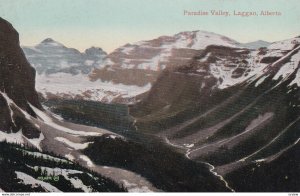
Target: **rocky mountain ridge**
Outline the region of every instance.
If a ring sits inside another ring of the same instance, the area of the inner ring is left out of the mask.
[[[169,36],[162,36],[152,40],[142,41],[132,44],[127,44],[115,50],[107,56],[105,52],[99,52],[97,48],[91,48],[82,53],[74,49],[67,48],[60,43],[48,38],[36,46],[32,47],[22,47],[29,60],[38,71],[37,80],[37,85],[38,91],[42,93],[43,97],[47,99],[54,99],[52,98],[100,101],[106,103],[134,103],[139,101],[149,90],[160,74],[165,68],[172,69],[187,64],[199,53],[207,47],[212,46],[227,47],[239,49],[247,51],[248,44],[241,44],[234,40],[224,36],[210,32],[204,31],[188,31]],[[266,46],[267,42],[259,41],[249,45],[250,48],[257,48],[260,46]],[[243,69],[248,69],[242,66],[235,71],[238,76]],[[64,88],[69,84],[73,84],[73,90]],[[83,86],[91,86],[88,90]]]

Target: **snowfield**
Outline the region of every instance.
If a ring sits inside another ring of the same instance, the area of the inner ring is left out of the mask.
[[[82,174],[83,172],[75,170],[59,168],[53,168],[45,167],[41,167],[42,172],[43,171],[47,171],[48,174],[52,174],[55,176],[57,176],[62,175],[66,180],[70,181],[74,188],[80,189],[85,192],[93,192],[93,189],[90,187],[85,185],[81,180],[76,177],[70,177],[70,174]],[[34,167],[34,169],[38,170],[38,167]]]
[[[33,187],[31,188],[39,187],[39,186],[43,188],[46,192],[61,192],[60,190],[53,186],[49,183],[44,182],[36,179],[22,172],[20,172],[16,171],[15,173],[17,174],[17,178],[21,180],[23,184],[30,185]]]
[[[17,143],[22,144],[24,143],[22,131],[18,131],[17,133],[6,133],[2,131],[0,131],[0,141],[5,141],[5,140],[9,143]]]
[[[137,184],[128,182],[127,180],[121,180],[123,181],[123,185],[128,191],[129,192],[152,192],[147,186],[137,187]]]
[[[87,148],[89,144],[93,143],[94,142],[80,143],[76,143],[69,140],[65,138],[61,137],[58,137],[54,138],[58,141],[59,141],[76,150],[81,150]]]
[[[45,113],[37,108],[36,108],[30,104],[30,105],[33,110],[44,123],[48,125],[61,131],[75,135],[92,136],[98,136],[102,135],[100,133],[92,132],[87,132],[75,130],[70,129],[66,127],[60,125],[54,122],[52,118],[50,117]]]
[[[57,74],[45,75],[36,75],[36,87],[37,91],[42,93],[44,97],[48,97],[49,94],[59,97],[63,97],[71,99],[76,99],[77,96],[82,97],[82,99],[87,100],[95,101],[110,102],[117,97],[130,98],[149,91],[151,87],[150,83],[142,87],[135,85],[114,84],[113,82],[103,82],[100,80],[95,81],[91,81],[88,75],[79,74],[75,75],[70,74],[66,73],[55,73]]]
[[[135,67],[139,69],[158,71],[166,68],[168,63],[169,59],[173,57],[173,49],[188,49],[201,50],[206,48],[207,46],[214,45],[238,48],[242,47],[242,45],[234,40],[229,38],[212,32],[202,31],[187,31],[176,34],[172,36],[161,36],[156,39],[147,41],[141,41],[131,44],[127,44],[115,50],[114,52],[120,53],[122,63],[121,63],[120,67],[124,69],[131,69]],[[130,58],[140,51],[145,51],[157,51],[157,55],[155,55],[150,58],[143,58],[142,55],[138,57]],[[108,57],[103,63],[99,65],[99,68],[103,68],[107,65],[112,67],[115,63],[113,59],[109,58],[109,54]],[[135,60],[141,62],[136,66]],[[127,56],[124,59],[123,55]]]

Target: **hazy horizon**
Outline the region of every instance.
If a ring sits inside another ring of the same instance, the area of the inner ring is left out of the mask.
[[[282,40],[298,36],[300,31],[300,27],[298,24],[300,17],[298,0],[276,0],[276,4],[273,0],[254,0],[250,1],[246,0],[184,0],[160,0],[158,4],[156,0],[91,0],[87,1],[81,0],[45,0],[41,1],[33,0],[0,0],[0,16],[10,22],[19,31],[21,45],[28,46],[36,45],[46,38],[51,38],[69,47],[82,51],[92,46],[100,47],[108,53],[121,46],[127,43],[132,43],[143,40],[149,40],[164,35],[173,35],[183,31],[203,30],[223,35],[242,43],[250,42],[260,40],[271,42]],[[193,11],[208,11],[213,10],[232,11],[255,11],[260,12],[261,10],[278,11],[282,13],[282,16],[257,17],[193,16],[184,16],[184,10]]]
[[[30,47],[38,45],[40,43],[46,39],[50,38],[59,43],[60,43],[69,48],[73,48],[78,50],[82,52],[87,49],[93,47],[98,47],[103,49],[104,51],[109,53],[115,51],[113,50],[117,49],[122,46],[128,44],[128,43],[124,43],[115,48],[110,51],[106,51],[105,49],[100,46],[94,45],[89,46],[91,47],[83,48],[79,49],[74,46],[70,45],[68,45],[59,40],[57,40],[49,36],[50,37],[45,37],[45,38],[32,45],[25,45],[21,43],[21,46],[24,47]],[[238,40],[232,37],[228,37],[242,44],[244,44],[257,41],[264,41],[272,43],[273,42],[280,41],[282,40],[277,40],[271,41],[263,40],[258,38],[258,39],[247,42],[241,42]],[[145,39],[143,40],[137,40],[133,42],[129,43],[130,44],[133,44],[140,41],[148,41]],[[175,34],[169,35],[160,35],[159,37],[162,36],[172,36],[176,34],[177,34],[176,32]],[[157,37],[154,37],[149,39],[147,40],[151,40],[157,38]],[[204,30],[190,30],[193,31],[206,31]],[[185,32],[190,32],[188,31],[180,31],[182,32],[178,32],[178,33]],[[291,37],[287,37],[289,38],[284,38],[286,39],[293,38]],[[211,32],[214,33],[219,34],[216,32]],[[296,37],[297,35],[293,36]]]

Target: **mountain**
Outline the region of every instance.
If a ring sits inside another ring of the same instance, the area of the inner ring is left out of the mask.
[[[132,44],[127,44],[117,49],[108,55],[105,61],[100,66],[100,68],[95,69],[90,76],[93,80],[111,81],[112,80],[117,83],[121,83],[129,85],[134,85],[143,86],[155,82],[159,74],[167,67],[176,67],[187,63],[198,51],[204,49],[210,45],[215,45],[231,47],[235,48],[240,47],[239,43],[227,37],[213,33],[204,31],[188,31],[176,34],[172,36],[162,36],[152,40],[146,41],[142,41]]]
[[[299,161],[293,154],[299,150],[300,89],[300,71],[300,37],[276,42],[267,47],[256,50],[243,49],[215,46],[210,46],[199,52],[189,64],[173,69],[166,69],[153,86],[145,99],[130,108],[130,113],[135,119],[132,126],[138,131],[160,137],[169,145],[183,152],[187,158],[200,162],[205,162],[211,165],[218,174],[230,180],[226,183],[237,191],[287,191],[286,181],[275,178],[270,178],[266,176],[287,176],[290,183],[289,190],[299,191],[298,170],[292,171],[288,169],[291,164],[283,162],[285,160],[299,165]],[[266,186],[258,186],[257,181],[264,181]],[[250,183],[252,188],[258,188],[252,189],[248,187]],[[286,168],[282,172],[280,168]],[[241,181],[241,175],[245,180]],[[258,169],[259,165],[264,166]]]
[[[272,44],[269,42],[267,42],[263,40],[258,40],[256,41],[245,43],[243,43],[242,46],[250,49],[258,49],[262,47],[267,47]]]
[[[139,192],[162,191],[229,191],[222,180],[211,172],[205,164],[195,162],[186,158],[181,154],[168,147],[156,140],[150,139],[142,142],[102,128],[77,124],[66,121],[46,108],[42,107],[35,89],[35,71],[27,61],[24,54],[19,45],[18,33],[8,22],[0,18],[0,120],[0,191],[49,192],[79,192],[120,191]],[[97,112],[101,112],[97,106],[97,102],[93,102],[93,110],[87,111],[92,115],[97,118]],[[59,45],[48,39],[43,44],[54,46]],[[86,53],[94,54],[94,50],[90,50]],[[128,110],[123,113],[128,115]],[[136,158],[141,160],[134,162]],[[74,87],[69,84],[68,88]],[[81,113],[87,112],[83,109]],[[50,76],[58,73],[49,74]],[[115,107],[111,106],[108,110]]]
[[[19,36],[15,29],[6,21],[0,18],[0,116],[0,191],[3,192],[57,192],[64,191],[68,192],[73,191],[79,192],[116,191],[125,191],[125,189],[120,188],[118,184],[109,179],[80,166],[76,163],[70,161],[57,155],[47,153],[46,146],[41,143],[52,139],[44,132],[45,128],[38,124],[38,116],[36,111],[45,112],[38,99],[38,95],[35,89],[35,70],[27,61],[23,52],[19,45]]]
[[[169,36],[162,36],[152,40],[142,41],[132,44],[127,44],[115,50],[108,55],[100,49],[92,47],[81,53],[75,49],[65,47],[64,45],[49,38],[34,47],[22,47],[25,53],[30,62],[37,70],[37,89],[47,100],[52,99],[76,100],[99,101],[105,103],[121,103],[132,104],[141,100],[147,93],[162,71],[166,68],[175,68],[189,63],[194,56],[207,47],[212,46],[227,47],[244,50],[251,49],[257,47],[266,46],[268,42],[260,41],[247,44],[241,44],[234,40],[224,36],[210,32],[204,31],[188,31]],[[69,84],[72,84],[73,88],[68,88]]]
[[[93,69],[103,62],[107,54],[100,48],[92,47],[86,50],[82,53],[73,48],[68,48],[62,44],[50,38],[47,38],[37,45],[32,47],[23,46],[23,49],[26,56],[33,67],[37,70],[36,85],[37,90],[46,100],[53,99],[61,99],[66,100],[70,99],[108,102],[112,102],[113,100],[117,100],[117,102],[130,102],[132,98],[149,90],[150,84],[143,87],[132,85],[117,84],[113,81],[92,81],[89,76]]]
[[[66,47],[62,44],[50,38],[46,39],[39,44],[33,47],[22,47],[29,61],[37,70],[37,90],[47,99],[53,99],[99,101],[106,103],[122,103],[131,104],[140,101],[147,93],[162,71],[166,68],[174,68],[188,64],[195,55],[209,46],[229,47],[238,49],[256,49],[271,44],[261,40],[254,42],[243,44],[224,36],[210,32],[204,31],[187,31],[170,36],[162,36],[152,40],[142,41],[132,44],[127,44],[115,50],[111,53],[107,55],[102,49],[93,47],[82,53],[75,49]],[[73,88],[68,88],[68,84],[72,84]]]
[[[108,55],[98,69],[92,68],[85,73],[80,66],[68,64],[69,70],[64,65],[54,63],[37,74],[37,89],[46,95],[45,105],[51,108],[42,107],[35,89],[35,70],[27,61],[19,45],[18,34],[11,24],[0,18],[0,191],[83,191],[87,192],[100,191],[127,191],[138,192],[161,191],[286,191],[299,192],[299,154],[300,126],[300,37],[293,38],[273,43],[267,47],[249,49],[226,37],[203,31],[185,32],[121,47]],[[73,56],[76,52],[51,39],[46,39],[32,50],[43,49],[49,55],[65,58],[61,54]],[[97,49],[91,48],[80,54],[96,59],[102,56]],[[118,99],[130,104],[104,104],[99,102],[102,95],[110,103]],[[123,92],[110,95],[100,90],[106,89],[111,92]],[[146,90],[137,102],[135,97],[141,94],[141,89]],[[109,130],[103,129],[105,124]]]
[[[27,61],[23,52],[19,45],[19,37],[17,32],[10,23],[0,18],[0,118],[0,142],[1,147],[0,156],[0,163],[1,167],[0,174],[0,190],[9,191],[56,191],[60,190],[65,191],[118,191],[135,189],[137,191],[148,182],[143,178],[132,172],[117,168],[111,168],[95,165],[90,161],[89,157],[83,154],[80,150],[87,148],[91,141],[87,141],[92,136],[100,136],[105,134],[108,139],[118,137],[122,137],[106,130],[93,127],[89,127],[66,122],[43,108],[39,101],[37,92],[35,90],[35,70]],[[42,177],[48,178],[52,175],[61,175],[59,185],[55,182],[46,182],[37,178],[41,175],[38,169],[47,170]],[[96,175],[99,179],[82,174],[87,171],[82,167],[95,171]],[[128,175],[127,182],[136,182],[130,186],[116,177]],[[76,171],[71,171],[70,165],[75,164],[79,166],[76,167]],[[66,165],[60,164],[67,159],[72,163]],[[155,190],[149,182],[148,190]],[[54,188],[62,185],[62,189]],[[16,185],[15,190],[13,185]]]
[[[31,109],[30,104],[39,109],[43,110],[38,98],[37,92],[35,90],[35,71],[27,61],[19,45],[19,35],[11,25],[11,24],[0,18],[0,93],[0,135],[0,140],[3,140],[6,134],[20,132],[20,137],[24,136],[26,140],[32,143],[33,139],[39,138],[41,134],[37,126],[28,120],[28,115],[36,117],[35,112]]]
[[[41,74],[49,75],[57,73],[65,73],[74,75],[81,74],[87,74],[103,60],[107,55],[105,51],[100,48],[92,47],[86,50],[85,50],[84,54],[73,48],[68,48],[62,44],[50,38],[47,38],[37,45],[33,47],[28,47],[24,46],[22,47],[26,56],[28,60],[31,64],[37,71],[38,75],[43,75]]]
[[[115,183],[109,179],[104,177],[62,157],[47,153],[42,153],[34,149],[4,142],[0,142],[0,176],[1,174],[0,182],[1,192],[77,192],[125,192],[125,189],[120,187]]]
[[[297,179],[299,160],[294,156],[299,150],[299,104],[299,47],[300,37],[294,38],[273,43],[269,46],[256,49],[251,49],[236,45],[207,45],[204,49],[193,50],[193,54],[186,58],[184,63],[173,66],[167,66],[162,70],[156,71],[157,79],[153,80],[150,90],[141,101],[129,106],[129,116],[125,109],[117,105],[104,106],[99,103],[79,102],[71,101],[58,103],[54,111],[73,121],[100,127],[102,122],[112,122],[116,127],[110,129],[117,131],[143,144],[141,147],[137,144],[126,146],[129,151],[120,149],[125,149],[124,141],[117,142],[115,147],[111,142],[98,140],[84,151],[95,162],[101,164],[113,164],[146,175],[148,179],[155,179],[162,172],[162,164],[155,170],[156,161],[151,161],[152,153],[161,158],[162,146],[158,148],[149,144],[155,138],[160,138],[164,143],[189,159],[198,163],[207,165],[211,173],[219,177],[229,190],[242,191],[299,191],[299,184]],[[93,71],[106,71],[119,72],[125,70],[129,73],[138,67],[124,68],[115,64]],[[164,156],[164,163],[170,164],[174,159]],[[136,54],[144,50],[140,48],[131,54],[130,59]],[[115,115],[111,118],[111,111],[116,109],[115,113],[123,113],[119,116]],[[96,149],[100,149],[102,156],[93,154]],[[258,179],[264,182],[269,186],[259,186]],[[110,155],[105,149],[113,149],[115,153]],[[150,145],[152,150],[146,150],[142,148]],[[164,170],[170,172],[166,176],[176,173],[168,170]],[[139,157],[138,163],[132,156]],[[115,75],[120,82],[123,78]],[[121,49],[116,56],[121,56]],[[141,169],[138,165],[145,165]],[[164,184],[171,191],[175,191]],[[173,183],[172,179],[167,180]],[[137,153],[134,149],[139,149]]]

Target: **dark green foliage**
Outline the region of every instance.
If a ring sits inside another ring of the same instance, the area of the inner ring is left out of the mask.
[[[130,170],[139,174],[145,177],[158,188],[165,191],[228,191],[222,182],[212,174],[209,171],[207,167],[203,164],[197,163],[186,158],[182,155],[161,144],[157,143],[148,144],[148,146],[131,141],[126,141],[119,138],[108,140],[105,135],[101,137],[95,138],[95,142],[84,151],[94,162],[98,164],[118,167]]]
[[[69,121],[92,126],[96,126],[113,130],[120,131],[128,128],[132,119],[128,115],[128,109],[126,105],[116,104],[107,104],[93,101],[77,100],[62,100],[51,99],[42,103],[48,106],[54,112],[60,115],[65,119]]]
[[[124,191],[124,189],[120,187],[112,181],[91,171],[65,159],[51,153],[43,154],[53,156],[55,159],[51,158],[45,158],[30,153],[39,152],[32,148],[26,147],[22,147],[17,144],[10,144],[6,142],[0,142],[0,186],[4,191],[9,192],[41,192],[45,191],[42,187],[38,186],[34,188],[30,185],[26,185],[22,183],[17,177],[15,171],[18,171],[26,174],[36,179],[41,180],[40,177],[49,178],[53,177],[53,174],[49,173],[41,167],[57,168],[77,170],[83,172],[83,174],[74,174],[72,175],[80,179],[81,179],[84,184],[92,187],[94,192],[117,192]],[[72,184],[61,175],[59,175],[59,181],[52,180],[46,181],[60,190],[64,192],[82,192],[81,189],[74,188]],[[36,165],[38,169],[33,169]],[[57,159],[60,159],[60,161],[56,160]]]

